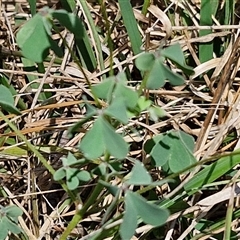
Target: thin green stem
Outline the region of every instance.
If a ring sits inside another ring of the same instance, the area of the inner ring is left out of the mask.
[[[51,22],[52,26],[52,27],[59,35],[64,44],[67,48],[71,56],[74,60],[78,66],[80,70],[84,76],[85,80],[86,80],[88,85],[90,89],[91,90],[91,83],[82,66],[80,62],[73,51],[72,50],[69,46],[66,40],[62,35],[58,28],[55,26],[53,21],[51,20],[53,19],[47,19]],[[95,102],[98,107],[102,106],[101,105],[98,99],[93,93],[92,90],[91,92],[94,98]]]
[[[107,32],[106,30],[107,34],[107,41],[110,54],[109,56],[110,68],[110,76],[113,76],[114,72],[113,71],[113,42],[111,38],[111,29],[108,19],[107,11],[106,10],[105,1],[101,0],[99,0],[101,6],[101,10],[103,17],[105,21],[105,25]]]
[[[80,3],[85,16],[87,19],[87,20],[89,23],[93,38],[96,44],[96,51],[98,54],[98,58],[97,58],[99,66],[100,66],[100,70],[103,71],[105,69],[103,57],[102,53],[102,49],[101,44],[98,33],[96,29],[96,26],[93,20],[92,15],[87,5],[87,1],[85,0],[79,0],[78,2]]]
[[[142,9],[142,14],[145,15],[147,14],[148,7],[150,6],[150,0],[144,0],[143,6]]]
[[[102,186],[99,182],[94,189],[91,195],[86,202],[82,208],[82,209],[76,211],[76,213],[67,227],[60,238],[60,240],[66,240],[72,231],[76,226],[82,219],[84,215],[90,206],[94,204],[94,203],[98,197],[103,188],[103,184]],[[79,208],[81,207],[79,204]]]

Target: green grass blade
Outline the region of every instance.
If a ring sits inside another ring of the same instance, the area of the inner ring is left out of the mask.
[[[225,2],[225,14],[224,23],[225,25],[232,24],[233,24],[234,14],[235,5],[235,1],[233,0],[228,0],[226,1]]]
[[[214,181],[226,173],[230,170],[236,165],[240,163],[240,150],[238,150],[234,152],[233,151],[234,155],[220,158],[219,160],[206,167],[201,171],[194,176],[190,181],[186,183],[184,187],[187,192],[191,191],[192,190],[201,188],[204,185],[210,183]]]
[[[33,16],[36,14],[36,0],[28,0],[30,7],[32,17]]]
[[[69,12],[73,12],[75,10],[76,6],[75,1],[73,0],[60,0],[60,1],[62,5],[63,9],[67,10]]]
[[[85,27],[84,26],[83,33],[83,38],[81,39],[76,39],[76,44],[79,56],[80,56],[81,62],[83,66],[87,69],[92,72],[93,71],[96,69],[97,65],[96,59],[93,51],[92,46],[90,42],[89,37],[87,34]]]
[[[208,0],[203,0],[201,1],[200,20],[200,25],[207,26],[211,26],[212,24],[212,2]],[[212,59],[213,57],[213,41],[205,43],[200,43],[199,46],[199,59],[201,63],[205,62]],[[204,36],[209,34],[213,32],[210,30],[200,30],[200,36]]]
[[[222,239],[226,240],[231,239],[231,226],[232,222],[233,210],[233,201],[234,203],[233,196],[230,200],[229,198],[229,202],[227,210],[226,219],[225,225],[224,238]],[[234,190],[232,190],[232,194],[234,195]],[[231,187],[234,188],[234,186]]]
[[[130,39],[131,45],[133,52],[135,55],[140,53],[141,52],[141,48],[142,42],[140,32],[139,33],[137,22],[135,17],[133,13],[133,10],[131,4],[129,0],[118,0],[123,20],[125,26]]]
[[[149,7],[151,2],[149,1],[151,0],[144,0],[144,1],[142,9],[142,14],[145,15],[147,14],[148,7]]]
[[[94,22],[90,11],[85,0],[79,0],[79,4],[80,3],[85,16],[86,17],[88,22],[90,26],[93,37],[92,41],[96,42],[95,43],[96,48],[95,50],[97,53],[98,59],[98,63],[100,67],[100,69],[102,72],[105,68],[103,58],[101,43],[99,37],[96,27],[95,23]]]

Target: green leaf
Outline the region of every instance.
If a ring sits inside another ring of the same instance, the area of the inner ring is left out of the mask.
[[[78,162],[77,161],[77,160],[74,155],[70,152],[69,151],[67,158],[66,157],[67,161],[67,165],[70,166]]]
[[[197,161],[193,155],[194,141],[193,137],[181,131],[171,131],[165,134],[161,134],[153,138],[155,144],[152,148],[153,143],[150,140],[150,154],[156,166],[163,166],[167,161],[172,172],[176,172],[180,171]]]
[[[169,59],[174,63],[181,69],[183,70],[183,72],[189,75],[190,75],[194,73],[193,68],[186,65],[184,56],[180,45],[179,44],[175,44],[171,46],[160,51],[160,54]]]
[[[0,235],[0,240],[5,240],[8,234],[8,230],[7,223],[4,219],[5,219],[5,217],[1,219],[0,220],[0,230],[1,228]]]
[[[80,181],[82,181],[86,182],[90,180],[91,178],[91,177],[90,173],[84,170],[80,171],[76,174],[76,175]]]
[[[0,106],[5,110],[11,113],[13,113],[19,115],[22,113],[14,106],[14,100],[12,95],[8,88],[4,87],[6,86],[0,85]]]
[[[141,55],[136,59],[135,63],[137,68],[141,71],[147,71],[151,69],[155,61],[155,56],[151,53],[145,53]]]
[[[128,152],[128,146],[121,136],[115,132],[115,131],[112,126],[108,123],[106,121],[103,117],[99,117],[95,122],[92,128],[87,132],[85,136],[81,142],[79,147],[80,149],[84,154],[86,158],[92,159],[100,157],[105,151],[107,151],[113,156],[119,159],[121,159],[125,158]]]
[[[145,149],[146,153],[150,154],[151,158],[153,159],[155,167],[156,166],[163,166],[168,161],[169,147],[168,147],[165,145],[163,145],[164,134],[160,134],[149,140],[148,139],[144,146],[144,151]]]
[[[9,206],[5,207],[5,213],[6,213],[8,217],[14,218],[19,216],[23,214],[23,211],[18,207],[14,205]]]
[[[130,185],[147,185],[152,183],[152,179],[150,175],[147,171],[143,164],[140,161],[136,160],[133,168],[130,174],[130,178],[126,183]]]
[[[161,108],[157,106],[151,106],[149,109],[149,113],[150,117],[153,121],[157,122],[159,118],[162,118],[166,116],[166,112]]]
[[[128,146],[127,144],[121,136],[115,132],[114,128],[102,117],[99,119],[101,120],[102,128],[102,135],[104,139],[105,147],[105,148],[110,154],[118,159],[123,159],[127,156],[128,152]]]
[[[180,86],[178,85],[183,85],[185,82],[182,76],[176,73],[175,73],[167,67],[163,65],[164,74],[167,80],[170,80],[168,81],[172,84],[170,85]]]
[[[129,239],[130,240],[134,234],[137,227],[137,213],[134,203],[129,195],[130,191],[129,190],[126,194],[125,201],[125,211],[122,224],[121,224],[119,232],[122,239],[127,240]]]
[[[185,190],[188,192],[192,190],[201,188],[203,185],[211,183],[222,176],[230,170],[234,168],[236,165],[240,163],[240,151],[239,149],[235,151],[234,151],[232,156],[228,156],[220,158],[219,160],[209,165],[199,172],[193,177],[192,176],[191,180],[184,185]]]
[[[53,177],[55,181],[58,181],[64,178],[66,174],[65,171],[65,169],[63,168],[58,169],[56,172],[55,172]]]
[[[160,59],[156,59],[152,67],[149,72],[148,78],[146,86],[149,89],[158,89],[164,86],[166,78],[164,74],[164,70],[162,61]]]
[[[113,117],[119,121],[125,124],[129,123],[128,122],[127,110],[125,105],[124,103],[124,99],[122,98],[116,98],[104,112],[106,114],[112,117]]]
[[[67,185],[69,189],[69,190],[73,190],[77,188],[79,184],[79,180],[76,176],[76,170],[71,168],[70,168],[66,169],[66,171]]]
[[[100,83],[92,86],[92,90],[93,94],[99,98],[110,101],[112,94],[113,88],[115,84],[115,77],[109,77]]]
[[[82,39],[83,37],[83,26],[82,22],[78,17],[76,14],[70,13],[65,10],[61,9],[59,10],[55,10],[52,12],[52,16],[57,19],[60,23],[60,24],[64,26],[72,33],[73,33],[75,38],[78,39]]]
[[[150,224],[156,227],[159,226],[163,225],[166,221],[169,215],[169,212],[165,209],[163,209],[154,204],[148,202],[141,196],[139,194],[128,191],[127,194],[126,198],[128,198],[128,201],[131,201],[138,214],[142,219],[145,223]]]
[[[94,124],[92,128],[86,133],[84,137],[80,143],[79,147],[81,151],[82,151],[86,158],[90,159],[94,159],[99,157],[104,153],[105,149],[105,145],[104,141],[102,137],[102,127],[101,120],[99,119],[97,119]]]
[[[18,234],[22,232],[22,230],[17,226],[19,225],[17,225],[8,219],[9,218],[4,217],[2,220],[4,221],[6,226],[9,231],[15,234]]]
[[[117,99],[118,98],[122,98],[126,107],[132,109],[130,108],[134,108],[137,104],[138,100],[138,93],[135,91],[126,86],[122,83],[118,83],[114,91],[113,96],[113,100]]]
[[[151,106],[152,103],[151,100],[146,99],[144,96],[140,96],[142,97],[139,97],[138,101],[138,105],[140,109],[140,111],[143,111],[147,109]]]
[[[11,85],[11,82],[7,76],[2,73],[1,75],[0,73],[0,84],[3,85],[8,88],[12,95],[12,96],[17,95],[17,91],[15,89],[13,85]],[[25,110],[27,109],[27,105],[25,103],[22,98],[19,98],[17,105],[17,108],[18,106],[21,110]]]
[[[173,45],[168,47],[160,51],[160,54],[164,56],[169,59],[175,63],[178,63],[180,65],[185,65],[185,60],[183,52],[181,48],[180,44],[175,44]]]
[[[91,172],[96,175],[101,176],[103,176],[107,174],[107,167],[106,163],[102,162],[104,163],[101,163],[94,168]]]
[[[44,24],[42,18],[42,16],[38,13],[31,19],[25,24],[23,26],[19,31],[17,34],[17,42],[22,51],[23,55],[27,58],[34,61],[39,63],[41,62],[48,56],[50,45],[49,37],[46,32]]]
[[[100,179],[98,182],[108,189],[109,192],[114,196],[116,196],[119,190],[119,188],[118,187],[111,184]]]

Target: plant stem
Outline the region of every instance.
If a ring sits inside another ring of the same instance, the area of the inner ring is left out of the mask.
[[[66,240],[70,234],[71,232],[82,219],[84,215],[88,209],[96,200],[100,192],[102,191],[103,187],[99,182],[94,189],[91,195],[86,202],[81,210],[77,210],[76,213],[67,227],[63,233],[59,240]]]

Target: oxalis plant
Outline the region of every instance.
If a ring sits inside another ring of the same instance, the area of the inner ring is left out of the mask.
[[[96,212],[96,206],[102,201],[101,196],[106,196],[107,192],[112,195],[111,200],[104,209],[97,209],[104,212],[100,229],[91,232],[85,239],[102,239],[114,236],[114,239],[130,239],[135,233],[137,228],[148,224],[154,227],[158,227],[166,223],[170,213],[168,209],[172,203],[153,195],[149,200],[143,196],[151,190],[168,182],[173,185],[178,175],[196,162],[193,155],[194,141],[193,137],[181,131],[174,130],[159,134],[144,142],[142,152],[150,159],[150,163],[146,166],[139,160],[131,157],[131,146],[126,140],[128,135],[134,130],[130,125],[131,121],[138,119],[144,114],[151,121],[158,121],[165,116],[164,110],[157,106],[142,93],[147,89],[158,89],[164,86],[166,81],[175,86],[184,84],[184,75],[191,75],[194,71],[185,64],[185,60],[180,45],[176,44],[153,52],[142,53],[137,59],[135,64],[140,71],[143,77],[141,84],[137,89],[130,85],[128,79],[124,72],[105,78],[100,83],[93,85],[85,78],[93,98],[91,102],[85,99],[86,114],[84,119],[75,124],[69,131],[69,135],[74,135],[81,127],[87,130],[78,147],[81,157],[78,157],[71,153],[62,159],[62,167],[55,172],[51,167],[29,142],[25,141],[31,151],[37,154],[45,167],[53,174],[54,179],[60,183],[76,206],[76,213],[59,239],[66,239],[81,220],[90,214]],[[83,37],[83,24],[77,16],[64,10],[55,10],[44,8],[25,24],[17,34],[17,42],[25,57],[37,63],[43,62],[51,49],[57,56],[62,57],[62,50],[52,38],[52,31],[57,32],[64,41],[58,28],[59,23],[73,33],[76,41]],[[0,95],[0,102],[2,109],[15,114],[21,114],[14,105],[14,101],[10,91],[5,86],[0,86],[0,91],[6,95]],[[19,230],[12,225],[17,223],[16,217],[22,213],[16,209],[14,217],[7,206],[0,220],[9,231],[17,234]],[[94,182],[95,186],[88,198],[83,200],[78,194],[78,187],[90,181]],[[153,177],[149,173],[160,166],[164,175],[160,178]],[[172,71],[167,65],[167,61],[181,70],[181,74]],[[80,62],[76,60],[79,67],[84,73]],[[118,180],[118,184],[114,184],[114,179]],[[76,58],[71,50],[72,58]],[[9,216],[14,218],[9,222]]]

